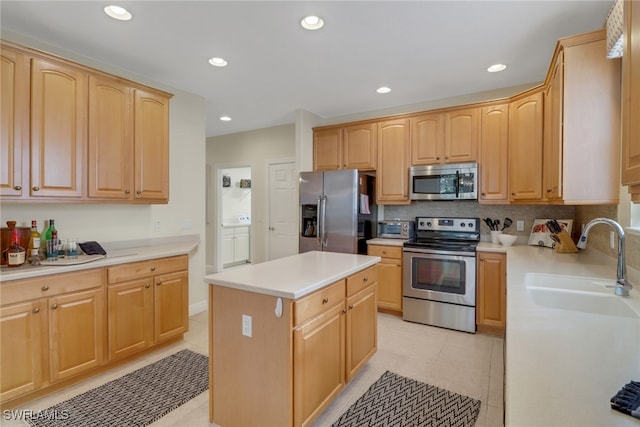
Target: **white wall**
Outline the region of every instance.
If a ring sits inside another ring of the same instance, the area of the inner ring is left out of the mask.
[[[46,219],[54,218],[61,237],[76,237],[82,240],[93,240],[109,242],[193,234],[200,235],[200,245],[189,257],[189,286],[191,311],[206,308],[207,288],[202,279],[205,273],[205,104],[203,97],[173,89],[127,71],[112,67],[47,44],[4,31],[1,35],[3,39],[61,56],[82,64],[127,78],[175,94],[170,102],[170,202],[166,205],[88,204],[66,204],[62,203],[40,204],[1,203],[0,221],[3,225],[8,220],[16,220],[20,224],[30,225],[30,221],[36,219],[41,230]],[[160,231],[155,233],[153,224],[160,220]]]
[[[206,254],[207,268],[212,271],[215,267],[215,244],[218,232],[215,226],[216,199],[221,189],[216,184],[215,168],[251,165],[252,173],[252,208],[251,217],[252,221],[251,232],[251,262],[258,263],[266,260],[266,235],[267,231],[266,216],[267,184],[268,176],[267,161],[295,157],[295,126],[291,124],[258,130],[227,135],[207,138],[206,156],[207,164],[211,166],[209,200],[209,216],[211,220],[207,225],[207,243]]]

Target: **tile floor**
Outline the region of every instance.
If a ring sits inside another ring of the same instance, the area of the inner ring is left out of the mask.
[[[380,313],[379,318],[379,336],[378,351],[371,360],[315,422],[313,427],[328,427],[386,370],[481,400],[482,404],[477,427],[503,426],[503,339],[485,334],[470,334],[405,322],[399,317]],[[100,385],[185,348],[205,354],[208,350],[207,311],[190,317],[190,330],[185,336],[185,340],[110,371],[18,408],[27,410],[38,411]],[[208,392],[198,396],[151,425],[157,427],[186,427],[211,426],[208,422]],[[2,415],[0,422],[3,426],[25,426],[25,422],[17,420],[7,420]]]

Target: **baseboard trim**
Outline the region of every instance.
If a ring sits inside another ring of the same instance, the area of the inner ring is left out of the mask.
[[[208,309],[208,302],[207,300],[203,300],[189,305],[189,317],[190,317],[194,315],[205,311]]]

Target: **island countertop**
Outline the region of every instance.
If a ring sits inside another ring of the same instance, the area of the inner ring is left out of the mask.
[[[249,265],[205,276],[204,281],[210,284],[295,300],[334,282],[379,262],[382,258],[374,256],[315,251],[311,251],[282,258],[262,263]]]

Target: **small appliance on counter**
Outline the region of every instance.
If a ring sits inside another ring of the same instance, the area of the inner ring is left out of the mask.
[[[413,238],[415,235],[415,222],[405,220],[396,219],[392,220],[384,220],[378,221],[377,233],[377,237],[381,238],[402,239],[407,240]]]

